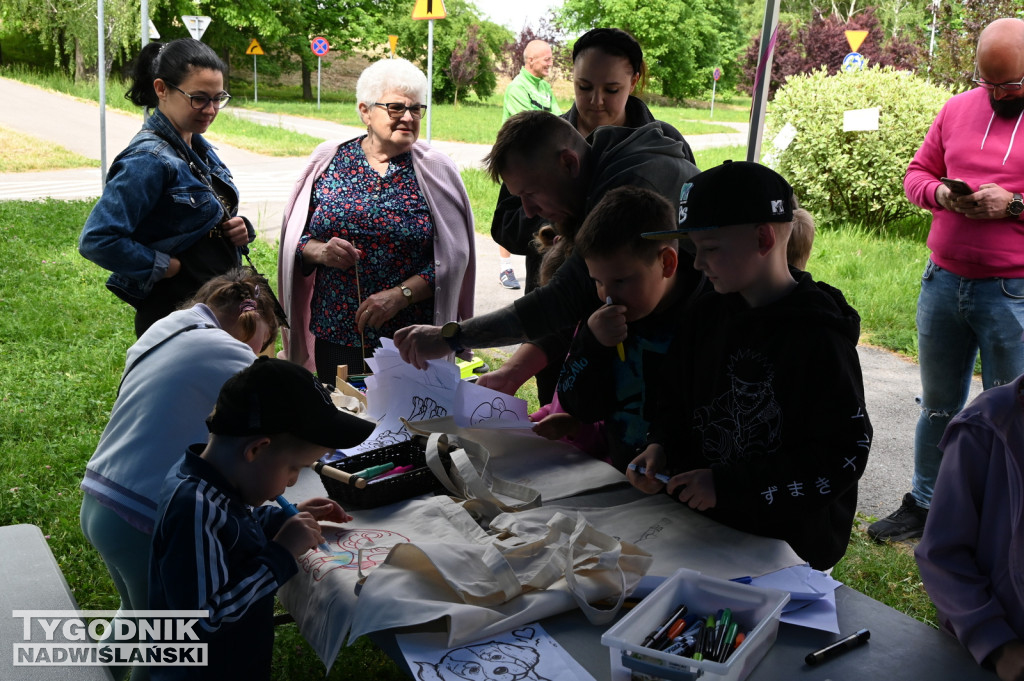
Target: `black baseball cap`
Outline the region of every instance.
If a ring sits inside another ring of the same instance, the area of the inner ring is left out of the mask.
[[[205,421],[211,434],[228,436],[267,435],[285,433],[323,447],[336,449],[352,447],[364,441],[375,428],[374,423],[341,411],[334,406],[327,388],[307,369],[289,361],[260,356],[253,364],[232,377],[223,385],[213,410]]]
[[[657,239],[673,239],[692,231],[705,230],[734,225],[788,222],[793,220],[793,189],[783,177],[773,170],[758,163],[725,161],[727,162],[698,174],[682,185],[679,199],[678,230],[643,233],[644,238]]]

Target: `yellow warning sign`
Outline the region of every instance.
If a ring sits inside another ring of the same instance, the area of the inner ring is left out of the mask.
[[[264,55],[264,51],[256,39],[252,39],[250,44],[245,53],[247,55]]]
[[[444,19],[447,15],[443,0],[416,0],[412,15],[412,19],[417,20],[423,20]]]
[[[391,55],[392,58],[395,58],[396,54],[396,50],[398,38],[398,36],[393,34],[388,36],[389,40]]]
[[[868,35],[868,31],[864,30],[846,30],[845,34],[852,52],[857,52],[860,46]]]

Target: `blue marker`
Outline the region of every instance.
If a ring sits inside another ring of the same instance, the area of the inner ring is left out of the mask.
[[[298,509],[287,500],[283,495],[280,495],[275,499],[280,506],[289,516],[293,516],[299,513]],[[319,549],[327,553],[331,553],[331,549],[326,542],[319,544]]]
[[[646,475],[646,467],[639,467],[635,464],[629,464],[627,468],[636,472],[640,475]],[[670,480],[670,476],[663,474],[655,474],[655,479],[667,484]]]

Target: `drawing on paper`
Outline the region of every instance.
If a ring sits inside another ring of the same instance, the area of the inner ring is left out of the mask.
[[[392,531],[377,529],[355,529],[343,528],[331,535],[325,534],[325,538],[332,551],[331,555],[320,552],[308,552],[299,562],[301,568],[319,582],[329,573],[338,569],[367,571],[383,563],[392,547],[396,544],[410,541],[408,537]]]
[[[504,399],[500,397],[495,397],[489,402],[485,402],[476,407],[473,411],[470,418],[470,424],[474,426],[482,422],[495,420],[514,421],[520,421],[519,415],[507,408]]]
[[[425,398],[417,396],[413,396],[412,401],[413,409],[408,418],[409,421],[416,421],[443,417],[447,415],[448,409],[438,404],[434,399],[429,397]]]
[[[533,647],[497,641],[491,641],[486,643],[458,648],[449,651],[436,664],[418,661],[417,678],[421,681],[463,681],[470,679],[477,681],[549,681],[546,677],[540,676],[536,670],[541,660],[540,655]],[[515,635],[520,639],[518,630]]]
[[[410,436],[407,430],[403,427],[396,431],[385,429],[380,431],[371,439],[367,440],[359,447],[359,451],[368,451],[385,447],[409,440]]]

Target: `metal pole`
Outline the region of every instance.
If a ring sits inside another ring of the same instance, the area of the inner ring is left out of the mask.
[[[101,173],[101,191],[105,186],[107,168],[106,147],[105,110],[106,90],[105,57],[104,0],[97,0],[98,51],[99,102],[99,106]]]
[[[937,11],[940,4],[940,0],[934,0],[932,3],[932,15],[933,13],[931,28],[931,32],[928,57],[928,73],[930,73],[932,66],[932,60],[935,42],[935,38],[937,18]]]
[[[717,80],[713,80],[713,91],[710,110],[710,118],[713,119],[714,106],[716,91],[717,84]]]
[[[144,47],[149,43],[149,15],[148,0],[141,0],[141,46]]]
[[[317,91],[317,109],[320,110],[320,99],[321,77],[321,57],[318,56],[318,68]]]
[[[764,124],[766,99],[770,88],[772,61],[776,39],[780,0],[767,0],[765,10],[760,43],[760,54],[755,79],[747,147],[747,161],[757,161],[760,155]]]
[[[428,77],[427,100],[427,109],[426,138],[428,145],[431,140],[431,114],[432,110],[431,103],[432,99],[433,49],[433,37],[434,19],[428,20],[428,52],[427,73]]]
[[[253,55],[254,67],[254,103],[258,103],[258,84],[257,63],[257,59],[255,54]]]

